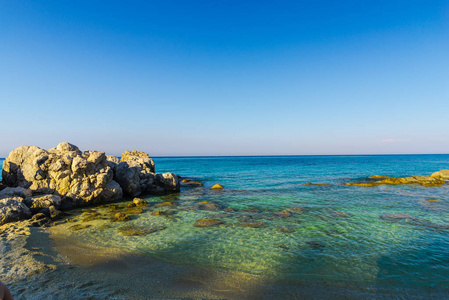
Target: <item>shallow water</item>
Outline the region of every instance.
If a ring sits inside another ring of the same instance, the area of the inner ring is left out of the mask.
[[[180,194],[145,198],[150,203],[142,214],[132,215],[130,221],[112,223],[108,220],[80,221],[87,214],[75,216],[74,221],[57,227],[74,239],[93,245],[131,250],[173,263],[220,268],[264,275],[287,281],[311,281],[334,285],[373,288],[399,292],[403,297],[408,289],[445,289],[449,287],[449,184],[442,187],[424,187],[416,185],[367,187],[345,186],[345,182],[354,181],[374,174],[401,177],[415,175],[428,175],[438,170],[449,168],[449,155],[398,155],[394,156],[327,156],[155,158],[157,172],[170,171],[205,183],[203,188],[184,187]],[[167,227],[162,230],[142,236],[126,236],[116,230],[129,224],[144,228]],[[208,201],[219,204],[225,208],[234,208],[235,212],[195,210],[195,202]],[[222,220],[226,224],[215,227],[199,228],[193,226],[196,220],[207,217]],[[394,220],[379,217],[383,214],[410,214],[408,219]],[[263,222],[267,227],[255,228],[239,226],[242,221],[251,222]],[[291,217],[279,217],[271,213],[293,208]],[[157,216],[150,214],[157,210],[175,212],[171,216]],[[155,207],[155,203],[171,201],[175,207]],[[109,216],[110,208],[94,208],[97,213]],[[92,226],[78,231],[69,228],[78,224]],[[209,188],[217,182],[226,188],[215,191]],[[325,183],[331,186],[302,185],[307,182]],[[427,199],[441,199],[432,202]]]

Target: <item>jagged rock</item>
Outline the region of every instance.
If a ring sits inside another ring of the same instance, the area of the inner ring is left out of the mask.
[[[11,222],[17,221],[28,218],[31,214],[30,210],[23,202],[23,198],[17,197],[13,197],[9,198],[5,198],[0,200],[0,225]]]
[[[441,170],[434,173],[429,176],[431,177],[443,179],[449,179],[449,170],[447,169],[443,170]]]
[[[126,194],[133,196],[137,196],[141,194],[159,194],[177,192],[180,190],[179,178],[173,173],[164,173],[158,174],[154,173],[154,162],[146,153],[134,150],[132,151],[127,151],[122,154],[121,162],[115,166],[115,179],[121,186]]]
[[[51,206],[59,207],[61,204],[61,199],[59,196],[50,194],[48,195],[29,197],[25,198],[23,202],[26,205],[31,209],[31,211],[35,213],[39,211],[43,208],[48,208]]]
[[[112,169],[116,168],[114,167],[120,163],[120,159],[118,157],[110,155],[107,155],[106,157],[106,161],[109,167],[111,167]]]
[[[155,172],[155,166],[154,161],[150,158],[148,154],[143,152],[134,150],[130,151],[129,152],[128,150],[123,153],[121,158],[121,162],[130,161],[138,162],[136,164],[141,165],[150,170],[150,172]]]
[[[75,206],[90,203],[104,202],[117,200],[122,197],[122,189],[117,183],[113,181],[114,174],[112,168],[107,164],[105,153],[98,151],[89,151],[81,152],[75,145],[64,142],[55,147],[47,151],[34,146],[22,146],[12,151],[4,161],[2,174],[3,178],[3,182],[10,186],[28,188],[32,191],[33,195],[46,194],[53,194],[67,199],[71,199]]]

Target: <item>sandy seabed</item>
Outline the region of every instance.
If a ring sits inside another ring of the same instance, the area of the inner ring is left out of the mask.
[[[344,286],[330,286],[325,284],[292,282],[280,282],[272,278],[239,272],[171,264],[121,249],[96,247],[71,240],[56,226],[45,228],[30,227],[28,221],[24,221],[0,226],[0,278],[9,288],[16,299],[344,299],[389,298],[393,295],[378,290]],[[423,294],[415,296],[422,299]]]

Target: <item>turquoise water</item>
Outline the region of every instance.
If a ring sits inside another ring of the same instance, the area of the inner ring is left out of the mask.
[[[410,290],[420,289],[424,291],[447,289],[449,285],[449,184],[439,187],[424,187],[416,185],[365,187],[345,186],[346,182],[361,180],[372,175],[385,175],[399,177],[430,174],[441,169],[449,169],[449,155],[396,155],[392,156],[309,156],[275,157],[213,157],[155,158],[157,172],[172,171],[184,177],[203,182],[203,188],[183,187],[180,194],[145,198],[151,203],[142,214],[134,215],[127,223],[112,223],[108,220],[82,222],[83,215],[74,218],[75,222],[60,226],[70,227],[74,224],[87,224],[92,226],[79,231],[67,230],[67,234],[89,244],[133,250],[169,262],[234,270],[263,275],[287,281],[317,282],[333,285],[342,285],[355,288],[372,288],[396,291],[403,296]],[[142,236],[125,236],[116,229],[133,224],[142,228],[167,227],[163,230]],[[212,218],[222,220],[226,224],[215,227],[199,228],[192,226],[200,218]],[[195,203],[209,201],[234,210],[205,211],[195,209]],[[409,213],[413,218],[398,220],[383,219],[379,216],[397,213]],[[238,225],[242,222],[261,222],[267,227],[253,228]],[[291,209],[293,215],[284,218],[271,213]],[[173,211],[174,215],[162,216],[151,215],[156,210]],[[154,207],[158,202],[173,202],[173,207]],[[224,185],[224,190],[210,190],[215,182]],[[328,186],[302,185],[307,182],[330,184]],[[108,214],[108,207],[95,209],[99,213]]]

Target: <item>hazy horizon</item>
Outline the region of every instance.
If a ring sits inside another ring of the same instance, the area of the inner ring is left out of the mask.
[[[99,150],[115,155],[134,149],[147,152],[152,156],[339,155],[402,154],[449,154],[449,118],[449,1],[431,1],[408,1],[283,1],[269,2],[245,1],[207,2],[203,1],[123,2],[114,1],[102,2],[78,1],[0,2],[0,96],[2,127],[0,157],[6,157],[10,151],[22,145],[34,145],[48,150],[65,140],[84,150]]]

